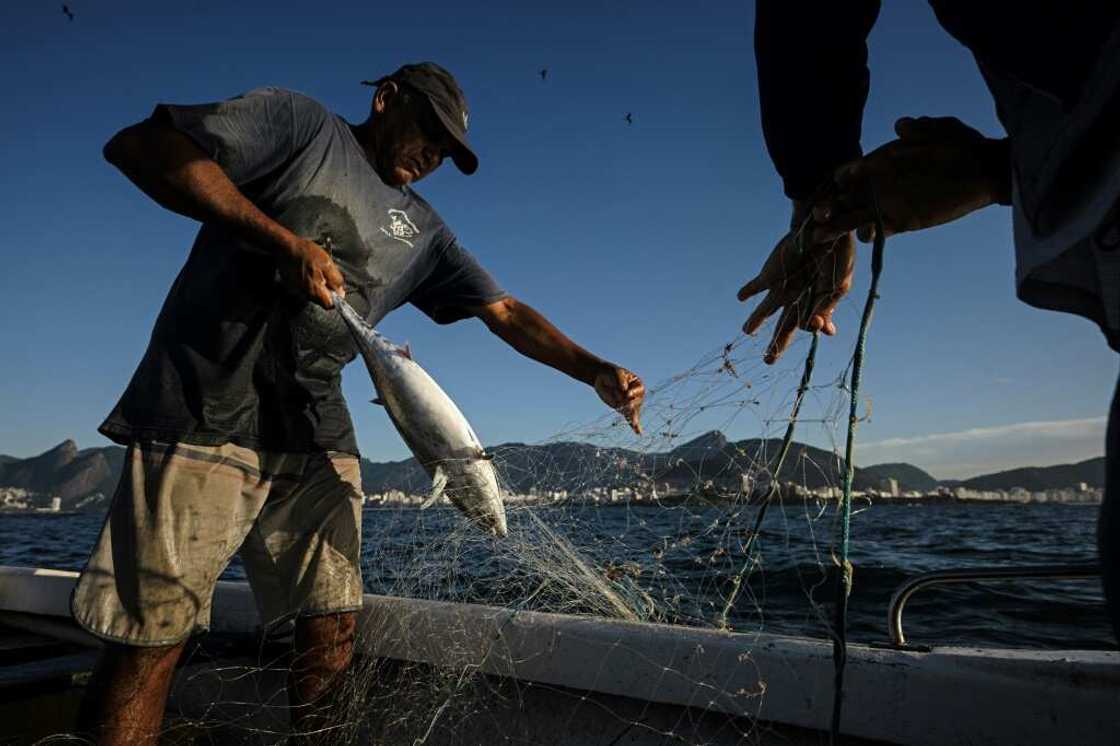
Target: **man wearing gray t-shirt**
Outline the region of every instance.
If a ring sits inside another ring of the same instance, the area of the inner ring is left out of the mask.
[[[451,158],[463,173],[474,173],[478,162],[466,139],[468,112],[462,91],[449,73],[433,63],[409,65],[378,81],[368,121],[353,126],[308,97],[281,89],[258,89],[228,101],[194,106],[159,105],[149,119],[119,132],[105,147],[105,157],[159,205],[203,222],[195,243],[158,316],[147,351],[119,403],[99,429],[129,451],[106,525],[75,590],[71,606],[77,622],[107,643],[83,705],[82,726],[102,744],[155,743],[176,662],[189,635],[208,626],[213,586],[234,553],[240,553],[265,625],[294,618],[296,652],[288,689],[294,727],[302,731],[319,728],[316,702],[328,702],[332,683],[349,662],[362,590],[359,566],[361,484],[356,439],[340,388],[341,368],[357,354],[348,331],[332,306],[332,292],[341,295],[373,325],[403,303],[412,303],[441,325],[474,316],[518,351],[588,384],[637,431],[644,390],[639,377],[580,348],[533,309],[504,292],[411,186]]]

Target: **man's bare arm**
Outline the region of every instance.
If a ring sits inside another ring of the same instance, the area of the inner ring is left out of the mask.
[[[243,194],[219,166],[188,136],[168,125],[149,119],[118,132],[104,147],[103,155],[148,196],[167,209],[202,222],[222,225],[245,237],[253,245],[278,258],[282,276],[291,289],[328,308],[332,306],[331,291],[344,295],[343,278],[327,252],[313,242],[300,237],[266,215]]]
[[[644,397],[644,387],[640,379],[630,371],[603,360],[575,343],[532,307],[510,296],[494,303],[467,309],[475,316],[481,319],[491,331],[523,355],[549,366],[594,387],[603,402],[622,413],[634,430],[640,434],[640,411]]]

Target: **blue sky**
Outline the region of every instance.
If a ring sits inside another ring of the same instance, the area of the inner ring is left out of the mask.
[[[106,442],[94,429],[120,394],[143,352],[154,317],[189,248],[196,225],[151,203],[100,158],[101,145],[118,129],[146,116],[158,101],[195,102],[227,97],[260,85],[280,85],[310,94],[353,121],[364,118],[370,92],[357,81],[390,72],[403,62],[431,59],[453,70],[467,93],[480,170],[469,179],[448,166],[418,186],[457,233],[511,292],[537,307],[586,347],[639,373],[652,385],[733,338],[746,313],[734,293],[756,270],[787,222],[789,210],[761,140],[751,37],[753,3],[605,3],[320,3],[216,3],[72,2],[76,20],[68,23],[56,2],[17,2],[0,7],[0,77],[7,97],[0,139],[7,176],[0,184],[5,228],[0,288],[7,308],[0,321],[0,453],[29,456],[72,436],[84,447]],[[908,459],[945,478],[1028,463],[1055,463],[1101,455],[1104,417],[1117,366],[1097,329],[1080,318],[1034,310],[1015,300],[1009,215],[991,208],[948,227],[890,241],[864,382],[875,416],[862,425],[859,463]],[[412,309],[401,309],[380,326],[391,338],[409,340],[418,358],[453,396],[487,442],[539,441],[602,412],[592,391],[515,355],[474,321],[438,328]],[[865,116],[864,148],[889,140],[893,119],[905,115],[956,115],[990,135],[1001,131],[971,56],[939,28],[925,3],[887,3],[871,40],[872,93]],[[382,413],[367,405],[369,381],[360,366],[350,366],[344,379],[364,455],[377,459],[404,458],[408,453]],[[853,298],[839,310],[840,338],[825,341],[822,366],[841,367],[849,354],[867,280],[865,250]]]

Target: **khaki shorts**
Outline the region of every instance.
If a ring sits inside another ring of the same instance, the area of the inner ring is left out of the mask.
[[[70,599],[75,620],[100,638],[135,645],[164,645],[176,643],[209,626],[212,596],[217,581],[236,551],[240,553],[265,626],[295,616],[358,610],[363,600],[359,563],[361,500],[359,459],[340,453],[294,454],[263,453],[230,444],[214,447],[183,444],[138,443],[128,447],[123,473],[100,537]]]

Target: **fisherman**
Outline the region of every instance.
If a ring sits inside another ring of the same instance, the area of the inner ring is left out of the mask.
[[[887,235],[938,226],[995,203],[1011,207],[1017,262],[1016,282],[1018,298],[1036,307],[1079,314],[1098,324],[1111,348],[1120,352],[1120,117],[1120,4],[1099,2],[1039,3],[930,1],[941,25],[973,53],[992,95],[1008,138],[989,139],[954,118],[902,118],[894,126],[899,137],[861,158],[859,141],[863,108],[869,88],[866,38],[878,15],[880,0],[822,3],[758,1],[755,37],[763,129],[768,148],[792,203],[791,230],[777,244],[758,275],[739,290],[740,301],[766,293],[743,327],[753,335],[770,315],[781,312],[764,360],[771,364],[781,356],[798,328],[835,335],[832,312],[850,287],[855,253],[852,231],[865,241],[874,237],[877,212]],[[1106,443],[1106,489],[1097,529],[1108,617],[1120,641],[1120,385],[1111,406]]]
[[[356,436],[340,390],[341,368],[356,355],[353,340],[331,302],[335,292],[372,324],[409,302],[441,325],[476,317],[514,349],[593,387],[605,404],[621,412],[637,432],[644,390],[639,377],[580,348],[534,309],[502,290],[412,186],[450,158],[464,174],[474,174],[479,161],[467,141],[468,109],[462,91],[450,73],[433,63],[419,63],[375,81],[370,116],[362,124],[350,124],[308,96],[268,87],[220,103],[157,106],[150,118],[118,132],[103,149],[106,158],[158,204],[203,224],[157,319],[148,348],[124,395],[99,430],[129,450],[107,521],[72,597],[72,611],[79,624],[107,643],[82,707],[82,725],[102,744],[155,743],[176,663],[188,637],[208,626],[214,585],[235,552],[239,551],[264,622],[295,619],[295,656],[287,687],[294,732],[321,726],[316,714],[351,659],[357,612],[363,602],[359,564],[361,485]]]

